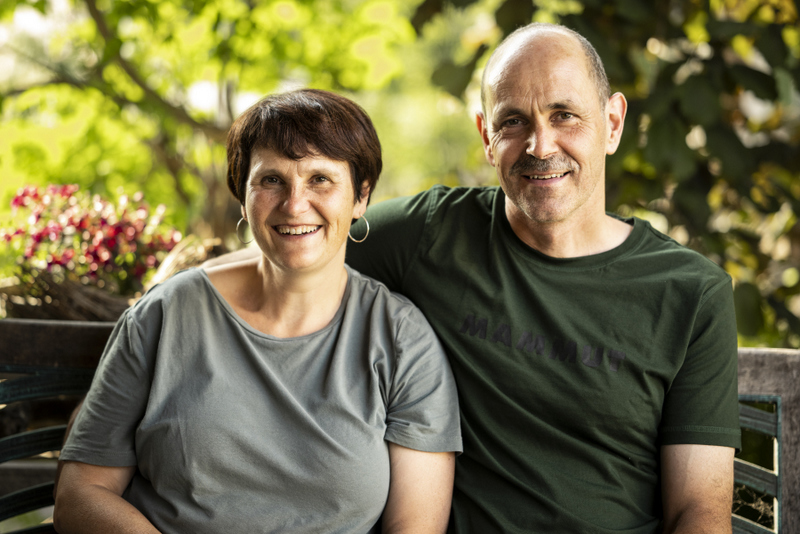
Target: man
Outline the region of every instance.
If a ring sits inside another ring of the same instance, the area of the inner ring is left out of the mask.
[[[412,299],[423,310],[447,350],[458,385],[465,452],[457,460],[451,532],[565,533],[730,533],[734,447],[739,447],[736,334],[730,278],[714,263],[682,247],[640,219],[623,220],[605,212],[605,156],[617,150],[627,106],[623,94],[611,95],[600,58],[585,39],[564,27],[535,23],[513,33],[498,47],[486,67],[482,85],[483,111],[476,117],[487,160],[496,168],[501,188],[435,188],[414,197],[391,200],[368,209],[366,216],[372,229],[364,243],[349,245],[347,263]]]
[[[501,188],[434,188],[417,196],[380,203],[365,213],[372,229],[365,242],[348,246],[348,264],[412,299],[423,310],[447,349],[459,389],[465,452],[457,461],[451,532],[570,533],[730,532],[734,448],[739,446],[736,337],[730,278],[712,262],[684,248],[637,219],[622,220],[605,212],[605,156],[617,150],[627,106],[623,94],[609,95],[608,82],[597,54],[585,39],[561,26],[534,24],[516,31],[499,46],[485,68],[482,87],[483,112],[476,117],[488,162],[496,168]]]

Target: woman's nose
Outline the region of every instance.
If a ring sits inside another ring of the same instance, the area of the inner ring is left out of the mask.
[[[295,214],[302,213],[308,209],[308,197],[306,188],[301,185],[290,185],[286,187],[284,199],[281,206],[283,211],[290,214]]]

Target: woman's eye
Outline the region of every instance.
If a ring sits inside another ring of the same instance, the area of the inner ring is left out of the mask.
[[[315,179],[316,182],[326,182],[330,181],[328,177],[324,176],[319,176],[315,177]]]
[[[277,177],[273,176],[266,176],[261,179],[262,183],[267,184],[274,184],[279,183],[279,181]]]

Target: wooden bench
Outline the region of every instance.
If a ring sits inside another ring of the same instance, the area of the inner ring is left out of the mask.
[[[0,379],[0,406],[6,405],[0,412],[0,430],[12,434],[0,438],[0,522],[53,504],[53,482],[57,463],[51,452],[60,451],[69,414],[88,389],[96,366],[115,323],[2,319],[0,323]],[[49,523],[22,529],[14,532],[38,533],[55,532]],[[60,418],[52,418],[53,407],[60,403]],[[36,414],[37,403],[50,413],[40,416]],[[40,457],[49,453],[51,458]]]
[[[733,519],[735,534],[800,533],[800,350],[746,349],[739,349],[740,420],[745,436],[745,445],[735,464],[736,484],[757,496],[755,509],[748,511],[735,505]],[[0,413],[0,423],[9,418],[9,410],[20,403],[71,396],[74,404],[87,389],[114,323],[106,323],[0,319],[0,378],[7,378],[0,386],[0,406],[7,405]],[[0,521],[52,505],[52,482],[56,467],[55,459],[40,459],[41,454],[60,450],[65,429],[65,420],[40,428],[25,428],[22,432],[0,439]],[[770,449],[771,458],[759,460],[765,467],[744,460],[752,459],[753,451],[748,451],[748,443],[760,441]],[[18,532],[34,533],[53,532],[51,525],[38,525]],[[39,426],[35,421],[25,426]]]
[[[740,424],[743,429],[743,449],[736,461],[735,468],[736,483],[745,486],[759,497],[755,512],[763,512],[761,523],[772,523],[769,529],[734,513],[734,534],[763,534],[773,532],[791,534],[800,532],[800,350],[740,348],[739,353],[739,376]],[[750,454],[746,445],[759,442],[759,436],[771,450],[771,458],[768,466],[761,466],[742,460]]]

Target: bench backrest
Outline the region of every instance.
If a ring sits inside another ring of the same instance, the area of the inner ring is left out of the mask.
[[[96,366],[115,323],[2,319],[0,323],[0,387],[0,415],[1,429],[10,434],[0,438],[0,522],[53,504],[53,482],[56,464],[54,460],[37,459],[29,460],[42,454],[60,450],[66,428],[65,421],[31,420],[29,407],[44,399],[58,399],[67,396],[78,398],[88,391]],[[53,532],[51,525],[41,525],[16,532],[34,533]]]
[[[770,465],[763,467],[745,460],[753,458],[746,439],[735,465],[736,485],[756,495],[757,504],[753,508],[762,516],[755,518],[735,505],[733,518],[735,534],[760,534],[772,532],[800,532],[800,350],[753,349],[741,348],[739,352],[740,421],[745,433],[752,431],[764,437],[773,453]],[[0,376],[12,377],[0,383],[0,406],[66,395],[82,396],[87,390],[114,323],[0,319]],[[42,469],[10,465],[18,460],[61,449],[65,428],[63,424],[27,430],[0,439],[0,521],[53,504],[52,497],[54,462]],[[38,526],[23,532],[52,532],[48,526]],[[5,410],[0,410],[1,421]]]
[[[787,533],[800,532],[800,350],[740,348],[739,353],[739,377],[740,423],[743,429],[743,448],[735,462],[735,479],[744,497],[755,501],[753,506],[744,506],[750,509],[750,520],[734,515],[734,534]],[[760,466],[745,460],[752,455],[764,459],[764,449],[771,449],[771,457]],[[748,445],[760,446],[762,450],[757,456],[748,451]]]

